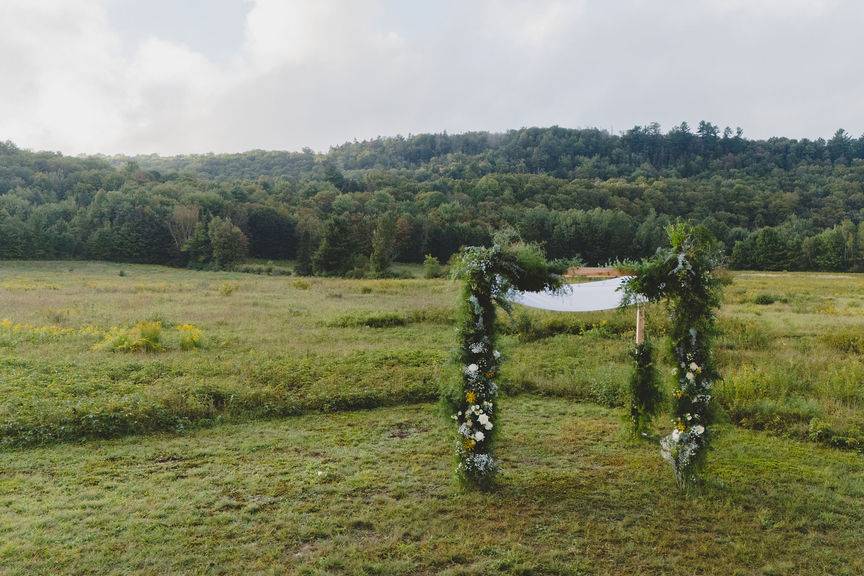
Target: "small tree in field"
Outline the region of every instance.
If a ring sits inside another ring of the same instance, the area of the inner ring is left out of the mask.
[[[442,274],[442,267],[439,260],[435,257],[431,255],[426,255],[424,259],[423,266],[424,277],[428,279],[439,278]]]
[[[224,269],[229,268],[241,260],[247,255],[248,247],[248,242],[244,233],[229,220],[218,217],[213,217],[208,226],[208,234],[212,250],[212,262],[216,267]]]

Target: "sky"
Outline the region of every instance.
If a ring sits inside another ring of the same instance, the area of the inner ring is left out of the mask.
[[[864,130],[864,2],[849,0],[173,0],[0,0],[0,138],[34,150],[57,150],[69,154],[238,152],[253,149],[298,150],[305,147],[323,151],[346,141],[429,132],[499,131],[526,126],[600,127],[614,133],[657,121],[665,130],[686,120],[692,127],[703,119],[722,126],[742,127],[746,136],[830,137],[840,127],[858,137]]]

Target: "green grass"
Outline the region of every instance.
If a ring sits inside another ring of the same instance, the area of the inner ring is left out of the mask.
[[[158,267],[123,265],[126,276],[117,276],[120,265],[71,262],[67,263],[4,263],[0,277],[0,320],[9,319],[12,328],[0,328],[0,445],[17,445],[187,428],[219,421],[432,400],[436,396],[441,369],[448,356],[452,337],[451,284],[441,281],[354,281],[266,277],[237,273],[195,272]],[[160,321],[164,333],[181,338],[177,327],[191,323],[202,331],[200,348],[175,343],[158,353],[112,351],[123,346],[99,346],[108,333],[128,334],[141,321]],[[404,327],[371,331],[365,324],[405,316]]]
[[[619,412],[561,400],[525,396],[504,402],[500,451],[505,469],[496,493],[462,493],[452,479],[448,425],[429,404],[223,426],[183,435],[92,442],[84,446],[66,445],[15,452],[0,470],[0,565],[4,574],[477,574],[852,575],[864,573],[864,463],[858,455],[723,426],[706,470],[710,480],[698,493],[682,498],[655,445],[633,442],[620,432]]]
[[[0,445],[12,446],[173,430],[262,417],[371,407],[434,399],[455,343],[453,317],[459,287],[444,279],[345,280],[177,270],[165,267],[84,262],[4,262],[0,268]],[[864,444],[864,277],[847,274],[736,273],[720,315],[719,362],[724,379],[715,390],[722,416],[741,426],[857,450]],[[619,407],[631,365],[627,354],[633,337],[632,313],[566,314],[518,310],[512,320],[502,315],[505,390],[513,394],[526,391]],[[114,351],[124,346],[99,345],[111,334],[132,334],[139,323],[160,323],[162,343],[149,353]],[[662,309],[649,310],[649,334],[660,340],[665,327]],[[180,327],[186,324],[201,330],[199,344],[183,345]],[[420,269],[400,266],[405,275]]]
[[[449,423],[432,403],[442,380],[451,377],[458,287],[447,280],[347,280],[179,270],[162,267],[73,262],[3,263],[0,270],[0,574],[484,574],[855,575],[864,573],[864,459],[864,278],[855,275],[737,273],[719,315],[718,361],[724,377],[715,390],[721,420],[703,484],[695,494],[681,495],[655,444],[628,439],[622,412],[633,332],[632,313],[556,314],[525,310],[502,320],[504,410],[498,452],[505,470],[495,493],[462,493],[453,481]],[[649,334],[660,343],[666,323],[661,308],[648,310]]]

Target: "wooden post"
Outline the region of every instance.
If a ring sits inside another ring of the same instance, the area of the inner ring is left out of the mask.
[[[637,305],[636,312],[636,344],[639,345],[643,344],[645,340],[645,324],[644,311],[641,305]]]

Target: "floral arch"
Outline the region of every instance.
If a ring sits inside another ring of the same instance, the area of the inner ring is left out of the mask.
[[[643,436],[662,406],[662,397],[650,343],[644,337],[643,302],[664,302],[670,318],[670,342],[677,383],[673,395],[674,429],[660,441],[662,456],[672,465],[678,484],[685,488],[695,481],[705,458],[709,437],[711,387],[718,377],[713,363],[712,340],[715,330],[715,311],[720,302],[720,280],[713,274],[719,252],[707,230],[680,222],[668,228],[670,247],[660,251],[651,259],[621,266],[630,275],[622,281],[623,296],[621,306],[637,304],[637,336],[633,356],[636,366],[630,385],[630,414],[634,432]],[[463,281],[459,329],[460,379],[444,390],[442,399],[457,427],[456,441],[457,475],[465,485],[482,489],[491,487],[498,469],[494,448],[498,410],[498,379],[501,357],[496,347],[496,306],[510,312],[515,293],[555,293],[562,285],[562,280],[537,246],[520,242],[497,241],[492,247],[469,247],[462,250],[454,266],[454,277]]]

